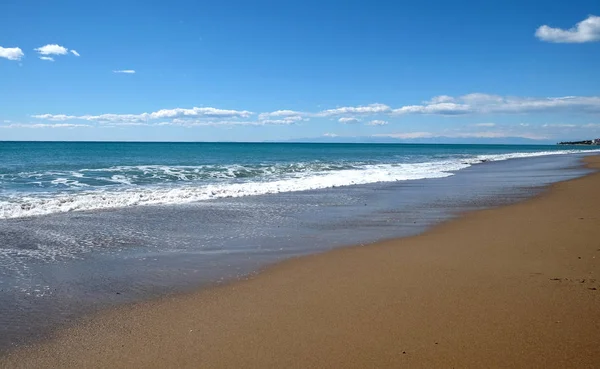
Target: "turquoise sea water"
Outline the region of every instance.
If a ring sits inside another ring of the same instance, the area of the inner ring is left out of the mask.
[[[483,161],[494,161],[517,158],[590,151],[591,147],[491,145],[342,144],[248,143],[101,143],[67,142],[0,142],[0,219],[24,217],[64,212],[128,207],[144,205],[180,204],[219,198],[269,194],[373,183],[402,181],[444,177]]]

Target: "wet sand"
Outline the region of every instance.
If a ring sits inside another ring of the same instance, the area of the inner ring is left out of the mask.
[[[130,367],[167,368],[175,367],[334,368],[402,367],[419,368],[483,367],[598,368],[600,360],[600,172],[586,177],[552,185],[542,196],[514,205],[470,213],[458,219],[442,224],[419,236],[342,249],[282,262],[247,280],[190,294],[126,306],[94,316],[58,332],[52,340],[16,351],[0,359],[0,367]],[[600,156],[586,160],[593,168],[600,169]]]

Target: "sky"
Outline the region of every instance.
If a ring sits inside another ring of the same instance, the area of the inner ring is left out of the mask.
[[[281,0],[157,1],[51,1],[4,0],[0,2],[0,140],[229,141],[284,141],[293,139],[335,137],[339,139],[361,137],[410,140],[434,140],[440,136],[476,142],[480,139],[517,138],[546,142],[600,138],[600,1],[585,1],[381,1]]]

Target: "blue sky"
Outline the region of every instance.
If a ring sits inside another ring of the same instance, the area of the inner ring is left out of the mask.
[[[421,140],[441,136],[465,139],[519,137],[550,141],[599,137],[600,129],[600,1],[460,1],[210,1],[31,1],[3,0],[0,7],[0,140],[94,140],[243,141],[282,140],[307,137],[392,137]]]

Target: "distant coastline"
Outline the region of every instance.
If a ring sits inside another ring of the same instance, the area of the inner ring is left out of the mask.
[[[571,141],[559,142],[558,145],[600,145],[600,138],[596,139],[579,141]]]

